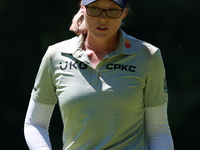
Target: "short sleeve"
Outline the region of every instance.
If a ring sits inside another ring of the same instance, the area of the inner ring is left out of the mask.
[[[43,58],[39,68],[39,70],[36,77],[33,90],[32,91],[31,95],[33,99],[41,103],[46,104],[52,105],[57,103],[57,97],[55,93],[55,89],[56,89],[52,79],[52,72],[50,60],[50,52],[49,48]]]
[[[149,63],[148,63],[146,79],[146,84],[144,92],[144,98],[145,106],[148,107],[153,107],[158,106],[167,102],[168,100],[167,86],[165,72],[164,64],[162,58],[160,50],[158,49],[151,57]]]

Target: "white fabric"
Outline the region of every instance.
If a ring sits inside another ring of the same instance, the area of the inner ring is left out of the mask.
[[[146,107],[145,110],[145,124],[148,141],[148,148],[150,150],[174,150],[173,142],[171,134],[168,123],[167,112],[167,103],[164,104],[156,107]]]
[[[48,128],[54,107],[56,105],[45,105],[35,101],[31,98],[29,105],[26,116],[24,130],[26,142],[31,150],[52,150],[48,132]],[[164,104],[156,107],[146,107],[145,110],[145,124],[149,147],[149,150],[173,150],[173,143],[168,123],[167,114],[167,103]]]
[[[26,116],[25,120],[24,131],[26,141],[30,150],[52,150],[48,132],[48,129],[53,110],[55,105],[45,105],[35,101],[32,99],[30,99],[30,101]]]

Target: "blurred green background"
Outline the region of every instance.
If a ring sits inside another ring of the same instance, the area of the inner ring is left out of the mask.
[[[0,85],[0,114],[1,118],[0,129],[0,135],[1,139],[0,146],[2,150],[24,150],[28,149],[25,142],[23,132],[23,123],[35,77],[42,58],[48,46],[53,44],[75,36],[75,34],[69,31],[72,17],[78,11],[78,0],[71,1],[67,0],[55,1],[57,0],[0,0],[0,77],[1,81]],[[199,145],[200,123],[199,119],[200,89],[200,60],[199,56],[200,52],[199,44],[200,38],[200,13],[199,8],[200,4],[200,0],[131,0],[130,4],[132,11],[126,19],[122,28],[126,33],[155,45],[161,49],[167,73],[169,96],[169,105],[168,110],[169,120],[175,146],[175,150],[195,150],[199,149]],[[50,133],[53,149],[58,150],[62,147],[61,135],[62,129],[62,124],[57,105],[53,116],[50,128]]]

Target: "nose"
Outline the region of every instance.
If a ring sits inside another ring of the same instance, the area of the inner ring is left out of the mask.
[[[99,17],[99,20],[107,20],[108,18],[105,11],[103,12],[102,13]]]

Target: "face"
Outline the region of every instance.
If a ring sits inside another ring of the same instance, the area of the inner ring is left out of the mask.
[[[85,25],[87,29],[87,37],[90,40],[94,39],[98,41],[110,41],[115,40],[118,36],[118,31],[120,27],[123,18],[124,19],[127,15],[127,8],[125,8],[120,18],[114,19],[107,17],[106,13],[104,12],[98,17],[92,17],[87,14],[86,9],[83,5],[81,8],[82,13],[84,13],[85,23]],[[114,2],[110,0],[99,0],[87,6],[92,7],[96,7],[102,9],[119,9],[123,10],[121,7]]]

